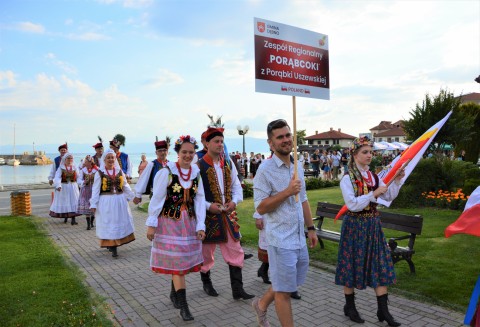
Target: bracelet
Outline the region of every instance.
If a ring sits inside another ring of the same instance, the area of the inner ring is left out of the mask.
[[[313,226],[311,226],[306,228],[308,229],[306,230],[310,231],[314,231],[317,229]]]

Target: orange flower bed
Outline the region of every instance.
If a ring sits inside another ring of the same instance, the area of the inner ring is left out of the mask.
[[[461,189],[455,190],[457,191],[452,191],[440,190],[436,192],[423,192],[422,195],[425,200],[425,205],[428,206],[458,210],[463,210],[467,201],[470,196],[465,196]]]

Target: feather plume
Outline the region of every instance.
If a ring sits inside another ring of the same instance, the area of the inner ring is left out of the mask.
[[[114,139],[118,145],[118,146],[122,145],[125,146],[125,140],[126,140],[125,136],[121,134],[116,134],[118,135],[115,135]]]
[[[210,124],[206,126],[208,127],[206,128],[211,127],[216,127],[214,128],[224,127],[224,124],[222,122],[222,116],[220,116],[215,119],[214,119],[212,115],[207,114],[210,120]]]
[[[171,143],[171,137],[170,136],[166,136],[165,141],[166,139],[167,146],[169,147]]]
[[[103,141],[101,137],[99,136],[97,136],[101,144],[102,142],[103,144]]]

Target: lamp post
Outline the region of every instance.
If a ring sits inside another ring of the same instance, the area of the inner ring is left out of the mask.
[[[239,135],[241,135],[243,138],[243,147],[242,156],[244,152],[245,154],[245,134],[247,134],[249,130],[249,126],[247,125],[246,124],[243,128],[239,125],[238,124],[237,128]]]

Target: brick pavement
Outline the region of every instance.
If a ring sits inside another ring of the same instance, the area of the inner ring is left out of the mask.
[[[251,301],[232,300],[228,268],[218,251],[216,255],[217,262],[212,271],[212,278],[215,287],[220,294],[217,298],[207,296],[203,291],[199,273],[187,274],[187,297],[190,309],[195,318],[193,322],[185,323],[179,316],[179,310],[174,308],[169,298],[170,278],[164,275],[154,274],[149,268],[150,243],[146,238],[146,229],[144,225],[147,214],[138,210],[135,205],[131,204],[136,230],[135,234],[137,239],[133,242],[118,248],[119,257],[114,259],[106,249],[100,249],[94,230],[87,231],[84,216],[79,218],[79,225],[64,224],[63,220],[47,218],[47,212],[34,212],[36,216],[44,217],[44,224],[50,236],[60,248],[64,251],[86,276],[86,283],[109,303],[113,311],[116,325],[125,326],[230,326],[234,327],[247,326],[257,326],[255,316],[250,305]],[[302,300],[292,300],[292,304],[296,326],[357,326],[343,315],[344,298],[341,287],[334,285],[334,274],[311,266],[305,284],[299,290]],[[463,315],[437,306],[414,301],[395,295],[390,295],[392,315],[405,326],[462,326]],[[357,306],[366,323],[358,326],[387,326],[386,322],[380,323],[376,317],[376,299],[372,290],[357,292]],[[245,261],[243,273],[245,291],[260,296],[268,287],[255,275],[260,263],[255,257]],[[280,326],[272,305],[268,314],[272,326]],[[252,249],[246,252],[257,253]]]

